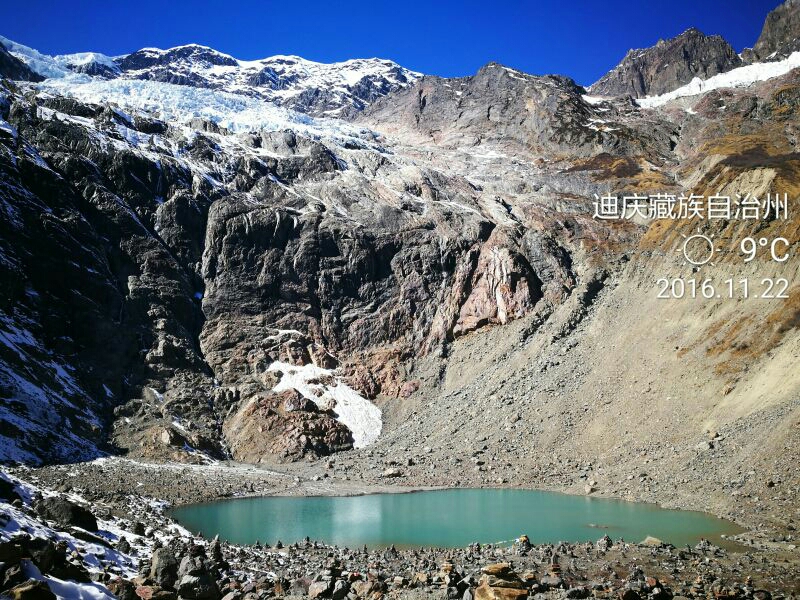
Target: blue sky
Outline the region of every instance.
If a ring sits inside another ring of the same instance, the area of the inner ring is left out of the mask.
[[[371,56],[390,58],[413,70],[444,76],[467,76],[491,60],[534,74],[557,73],[571,76],[581,84],[590,84],[615,65],[630,47],[645,47],[694,26],[709,34],[722,34],[738,51],[755,43],[767,12],[779,4],[779,0],[676,0],[661,2],[628,0],[516,1],[495,2],[463,0],[379,2],[326,0],[193,2],[165,0],[60,2],[30,0],[5,3],[0,22],[0,34],[49,54],[94,50],[112,55],[127,53],[146,46],[167,47],[193,42],[208,45],[242,59],[254,59],[276,54],[293,54],[324,62]]]

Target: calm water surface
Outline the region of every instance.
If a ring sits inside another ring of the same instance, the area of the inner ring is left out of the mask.
[[[661,509],[655,505],[567,495],[551,492],[511,489],[452,489],[398,494],[380,494],[350,497],[270,497],[237,499],[180,507],[172,511],[173,518],[190,530],[212,538],[215,534],[233,543],[276,542],[291,543],[305,538],[353,548],[362,546],[379,547],[394,544],[399,547],[437,546],[442,547],[463,547],[473,542],[490,543],[507,541],[526,533],[533,543],[597,540],[604,534],[636,543],[650,535],[678,546],[697,542],[702,536],[722,546],[720,535],[742,532],[736,525],[704,513]]]

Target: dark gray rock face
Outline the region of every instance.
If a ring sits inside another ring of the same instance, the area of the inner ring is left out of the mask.
[[[787,57],[793,52],[800,51],[800,0],[787,0],[767,15],[761,34],[752,49],[748,48],[742,53],[745,60],[749,62],[780,60]]]
[[[35,506],[35,510],[39,515],[48,520],[55,521],[59,526],[64,527],[72,526],[79,527],[88,531],[97,531],[98,527],[97,521],[94,515],[87,509],[68,500],[58,497],[50,497],[39,500]]]
[[[582,88],[564,76],[536,77],[492,63],[465,79],[414,78],[386,63],[350,61],[342,64],[361,76],[358,94],[371,104],[350,122],[306,119],[293,130],[249,129],[238,134],[197,117],[166,123],[130,106],[128,111],[10,86],[0,86],[0,284],[0,448],[4,460],[26,462],[82,460],[106,452],[127,452],[130,456],[200,462],[212,457],[264,462],[323,456],[370,442],[360,423],[380,432],[380,411],[366,400],[406,399],[421,389],[414,362],[420,357],[445,361],[454,339],[531,315],[534,329],[567,301],[588,308],[601,275],[639,236],[638,226],[614,227],[591,218],[590,197],[608,190],[674,189],[677,143],[689,128],[670,113],[641,110],[631,98],[589,103]],[[212,73],[242,75],[238,61],[196,45],[172,51],[146,50],[119,61],[129,77],[165,70],[224,86]],[[710,71],[728,67],[712,58],[731,54],[725,42],[691,31],[629,61],[648,72],[673,55]],[[255,67],[261,85],[283,90],[300,83],[301,58],[280,57]],[[406,82],[400,89],[378,81],[387,71]],[[324,99],[325,85],[307,88],[308,102]],[[347,422],[342,394],[362,411]],[[711,108],[698,103],[695,117],[710,120]],[[656,82],[656,77],[640,91],[657,93]],[[793,105],[791,92],[782,91],[782,102]],[[775,118],[789,110],[775,105]]]
[[[129,394],[130,387],[151,378],[203,376],[208,370],[198,353],[195,337],[203,317],[194,293],[203,286],[189,265],[201,257],[192,253],[197,231],[176,232],[179,223],[201,227],[210,198],[169,192],[191,187],[192,175],[173,164],[150,162],[130,152],[108,152],[86,129],[66,120],[42,120],[31,105],[16,100],[8,104],[3,117],[14,124],[16,135],[0,135],[3,197],[0,203],[8,216],[0,221],[0,322],[13,343],[0,345],[0,395],[3,399],[0,434],[14,441],[20,461],[86,459],[97,454],[111,422],[111,409]],[[96,120],[114,128],[125,120],[116,113],[62,99],[53,99],[49,109]],[[13,366],[24,359],[22,371]],[[169,193],[169,202],[159,200]],[[174,250],[163,239],[174,242]]]
[[[9,503],[21,499],[21,497],[16,490],[16,485],[11,481],[0,476],[0,499],[1,499]]]
[[[180,597],[189,600],[218,600],[221,596],[218,588],[214,569],[206,558],[199,556],[185,556],[180,563],[177,582],[175,586]]]
[[[432,144],[452,149],[493,146],[510,153],[583,157],[609,152],[615,155],[640,154],[647,148],[661,154],[669,154],[670,128],[654,121],[646,127],[632,129],[624,122],[612,127],[601,127],[594,124],[605,122],[605,114],[583,101],[585,90],[568,77],[552,75],[534,76],[491,62],[479,70],[474,76],[450,80],[427,75],[405,89],[377,102],[355,118],[356,122],[363,123],[412,143]]]
[[[728,42],[718,35],[708,36],[696,29],[692,28],[674,38],[660,41],[652,48],[630,50],[620,64],[590,87],[590,92],[595,95],[604,96],[617,96],[630,95],[636,98],[667,93],[688,83],[697,76],[704,79],[740,66],[743,62]]]
[[[16,81],[31,81],[35,82],[44,80],[44,78],[33,71],[24,63],[8,52],[4,45],[0,42],[0,78],[4,78]]]
[[[166,547],[162,547],[154,550],[151,556],[150,563],[149,577],[162,587],[173,588],[178,579],[178,574],[179,564],[173,551]]]
[[[176,62],[189,61],[203,67],[218,66],[237,66],[236,61],[232,58],[207,47],[193,44],[170,49],[164,52],[157,52],[147,49],[143,49],[115,60],[123,71],[138,70],[154,67],[168,67]]]
[[[120,75],[120,69],[100,62],[92,61],[84,64],[68,64],[67,67],[71,70],[77,73],[82,73],[94,77],[98,77],[106,79],[114,79]]]

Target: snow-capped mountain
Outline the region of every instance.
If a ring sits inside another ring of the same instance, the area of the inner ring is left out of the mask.
[[[351,60],[335,63],[320,63],[293,56],[275,56],[259,60],[245,61],[204,46],[193,44],[167,49],[145,48],[127,55],[112,57],[92,52],[53,56],[48,56],[0,36],[0,41],[12,55],[26,63],[31,70],[48,79],[68,79],[73,83],[79,83],[75,75],[84,75],[96,79],[146,80],[221,91],[266,101],[310,115],[345,116],[362,110],[377,99],[411,84],[422,76],[391,61],[376,58]]]

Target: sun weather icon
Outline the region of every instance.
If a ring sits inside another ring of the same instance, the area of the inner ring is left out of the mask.
[[[684,239],[682,251],[686,263],[694,266],[702,266],[706,264],[714,265],[713,259],[716,253],[721,250],[715,248],[714,239],[714,234],[706,235],[698,231],[698,232],[689,236],[681,234]]]

